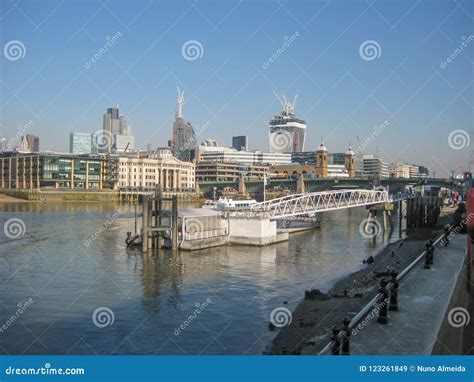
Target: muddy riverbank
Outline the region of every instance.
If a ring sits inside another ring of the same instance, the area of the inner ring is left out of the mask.
[[[334,325],[342,328],[342,320],[346,317],[350,319],[356,315],[376,294],[382,277],[390,279],[389,270],[401,271],[422,252],[427,240],[434,238],[443,231],[443,226],[451,221],[451,215],[454,210],[449,208],[444,208],[441,214],[436,229],[422,228],[410,231],[407,239],[391,243],[373,257],[373,263],[367,264],[364,269],[351,274],[337,282],[326,294],[316,290],[308,294],[292,313],[292,320],[290,324],[280,329],[270,326],[270,330],[280,330],[265,354],[317,354],[329,341],[331,329]]]

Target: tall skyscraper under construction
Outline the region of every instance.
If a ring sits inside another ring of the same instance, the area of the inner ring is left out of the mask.
[[[269,123],[269,130],[270,152],[281,153],[290,153],[303,152],[307,125],[305,121],[297,118],[294,113],[294,109],[297,97],[295,97],[293,102],[288,101],[284,95],[280,97],[275,92],[275,95],[282,105],[283,109],[281,115],[273,116]]]
[[[172,132],[171,147],[174,155],[179,159],[187,161],[190,159],[190,152],[196,145],[196,138],[194,130],[190,122],[186,120],[183,114],[184,98],[184,91],[180,91],[178,86],[178,94],[175,117],[175,121],[172,127]]]

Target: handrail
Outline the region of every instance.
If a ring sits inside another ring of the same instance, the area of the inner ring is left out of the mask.
[[[370,313],[376,308],[376,305],[383,301],[384,293],[377,293],[370,301],[370,302],[361,309],[351,320],[348,327],[351,331],[355,327]],[[406,277],[415,266],[424,259],[427,253],[425,248],[420,255],[402,271],[400,273],[395,279],[399,282]],[[329,352],[334,342],[332,339],[317,355],[323,355]],[[437,245],[441,240],[446,237],[446,233],[450,231],[453,227],[453,225],[450,225],[448,231],[446,231],[433,241],[433,246]],[[389,292],[393,287],[393,283],[389,282],[386,287]],[[345,336],[343,330],[338,334],[341,339]]]

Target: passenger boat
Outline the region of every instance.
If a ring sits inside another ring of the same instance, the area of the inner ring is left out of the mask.
[[[221,197],[216,201],[210,200],[206,200],[202,206],[202,208],[207,208],[222,211],[234,209],[242,209],[249,208],[253,205],[257,203],[257,201],[253,199],[247,200],[234,200],[229,197]]]
[[[237,209],[244,209],[249,208],[253,205],[257,203],[257,201],[253,199],[247,200],[233,200],[232,198],[226,197],[221,197],[216,203],[215,209],[222,211],[226,210]]]

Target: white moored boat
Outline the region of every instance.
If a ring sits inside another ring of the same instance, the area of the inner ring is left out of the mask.
[[[257,201],[253,199],[249,200],[233,200],[232,198],[226,197],[221,197],[216,203],[216,209],[221,211],[233,209],[237,209],[250,208],[252,205],[257,203]]]
[[[257,201],[253,199],[247,200],[234,200],[228,197],[221,197],[216,201],[210,200],[206,200],[201,208],[208,208],[217,210],[222,211],[234,209],[242,209],[249,208],[253,205],[257,203]]]

